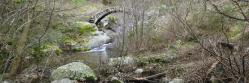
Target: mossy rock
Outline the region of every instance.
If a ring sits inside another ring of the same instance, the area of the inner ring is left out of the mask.
[[[115,65],[131,65],[135,63],[135,62],[133,57],[120,57],[116,58],[110,58],[109,61],[108,65],[114,66]]]
[[[72,39],[68,38],[65,38],[63,41],[64,44],[69,45],[76,45],[78,43]]]
[[[149,65],[147,64],[152,64],[157,63],[155,64],[165,65],[171,63],[173,63],[176,57],[175,56],[167,55],[153,55],[149,56],[142,56],[135,58],[136,60],[137,66],[143,67],[144,66]]]
[[[67,64],[60,67],[59,67],[53,71],[51,76],[52,78],[52,79],[56,80],[65,79],[63,78],[68,78],[72,80],[79,80],[83,79],[90,80],[96,80],[96,77],[94,71],[88,66],[83,63],[79,62],[74,62]]]
[[[74,28],[78,28],[77,29],[80,34],[88,35],[94,33],[96,30],[95,26],[93,24],[86,22],[75,22],[73,25]]]
[[[83,51],[87,51],[90,49],[85,45],[87,45],[88,41],[87,40],[85,40],[89,38],[83,39],[85,38],[78,38],[82,40],[75,40],[71,38],[64,38],[63,43],[66,45],[68,45],[72,47],[72,49],[70,50],[77,52]]]
[[[56,53],[58,55],[59,55],[63,52],[62,51],[57,45],[52,45],[46,44],[48,45],[44,45],[41,47],[41,51],[44,53],[51,53],[52,51]]]

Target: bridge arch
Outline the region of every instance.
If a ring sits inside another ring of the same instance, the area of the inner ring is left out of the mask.
[[[99,13],[98,13],[94,16],[89,19],[90,24],[91,23],[94,23],[95,25],[99,25],[99,24],[101,21],[103,19],[107,16],[114,13],[122,13],[123,12],[128,13],[119,8],[109,8],[111,9],[106,9],[103,11]]]

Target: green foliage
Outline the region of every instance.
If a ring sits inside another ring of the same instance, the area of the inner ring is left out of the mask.
[[[69,45],[76,45],[78,43],[75,41],[71,38],[67,36],[66,35],[63,39],[63,43]]]
[[[59,55],[63,52],[62,51],[57,45],[51,44],[44,44],[40,46],[38,46],[38,45],[32,48],[31,51],[32,49],[32,53],[33,57],[37,60],[38,63],[41,59],[42,61],[42,57],[43,58],[54,53],[57,55]]]
[[[236,22],[232,28],[231,26],[229,33],[228,34],[229,38],[233,40],[237,40],[241,38],[242,34],[242,30],[245,26],[245,23],[243,22],[237,22],[237,24]]]
[[[61,51],[62,52],[60,48],[56,45],[54,45],[50,44],[50,46],[48,43],[47,45],[43,45],[40,47],[40,51],[44,53],[54,52],[58,55],[60,55]]]
[[[77,29],[77,33],[78,32],[81,34],[85,35],[89,35],[94,34],[92,33],[96,31],[96,30],[92,24],[85,22],[75,22],[73,25],[73,27]]]
[[[65,36],[62,43],[65,45],[68,45],[72,47],[72,49],[71,50],[75,52],[87,51],[91,49],[88,49],[85,45],[85,41],[86,43],[85,39],[81,39],[80,37],[77,42],[77,39],[73,39],[67,36]],[[81,40],[83,40],[83,43],[82,41],[78,41]]]
[[[153,56],[151,55],[147,57],[138,57],[136,61],[137,65],[140,66],[146,66],[146,65],[155,63],[158,64],[164,64],[171,63],[173,59],[164,55],[157,55]]]
[[[117,23],[117,18],[114,16],[108,16],[108,21],[111,23]]]

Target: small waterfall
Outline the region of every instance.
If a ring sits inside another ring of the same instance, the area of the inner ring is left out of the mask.
[[[112,39],[108,36],[107,35],[107,34],[101,31],[97,31],[95,36],[94,36],[89,40],[89,44],[88,44],[91,49],[89,51],[83,52],[91,55],[88,56],[92,58],[97,58],[92,61],[94,61],[98,62],[100,64],[104,64],[108,63],[108,54],[106,50],[107,46],[111,45],[110,40]],[[97,60],[99,61],[96,61]]]
[[[98,47],[94,48],[87,52],[99,52],[102,51],[100,52],[106,51],[107,46],[108,46],[112,43],[107,43],[109,44],[104,44]]]
[[[108,63],[109,57],[106,49],[107,47],[108,46],[112,43],[107,43],[109,44],[104,44],[98,47],[94,48],[89,51],[86,51],[93,54],[93,56],[97,56],[99,59],[100,64],[104,64]]]
[[[112,40],[115,40],[111,38],[115,38],[110,36],[113,36],[120,32],[121,26],[117,25],[118,26],[112,26],[113,28],[117,30],[118,31],[113,32],[112,30],[107,29],[104,31],[99,31],[97,27],[96,35],[92,37],[89,41],[88,45],[89,45],[90,50],[84,53],[90,54],[89,55],[89,57],[94,60],[91,60],[91,61],[100,63],[101,64],[107,64],[109,60],[110,56],[112,50],[111,50],[107,48],[112,48],[114,43],[113,42]],[[106,18],[102,20],[101,23],[103,23],[103,27],[101,28],[105,28],[106,25],[107,27],[109,23],[109,19],[108,21]],[[97,61],[95,60],[100,59]]]
[[[109,43],[111,40],[111,38],[105,33],[101,31],[97,31],[95,36],[93,36],[89,41],[88,46],[91,50],[92,49],[98,48],[104,45],[105,44]]]

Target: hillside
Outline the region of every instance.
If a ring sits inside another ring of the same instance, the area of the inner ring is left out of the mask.
[[[249,60],[249,29],[248,25],[249,21],[249,2],[246,0],[0,0],[0,83],[247,83],[249,78],[248,66]]]

